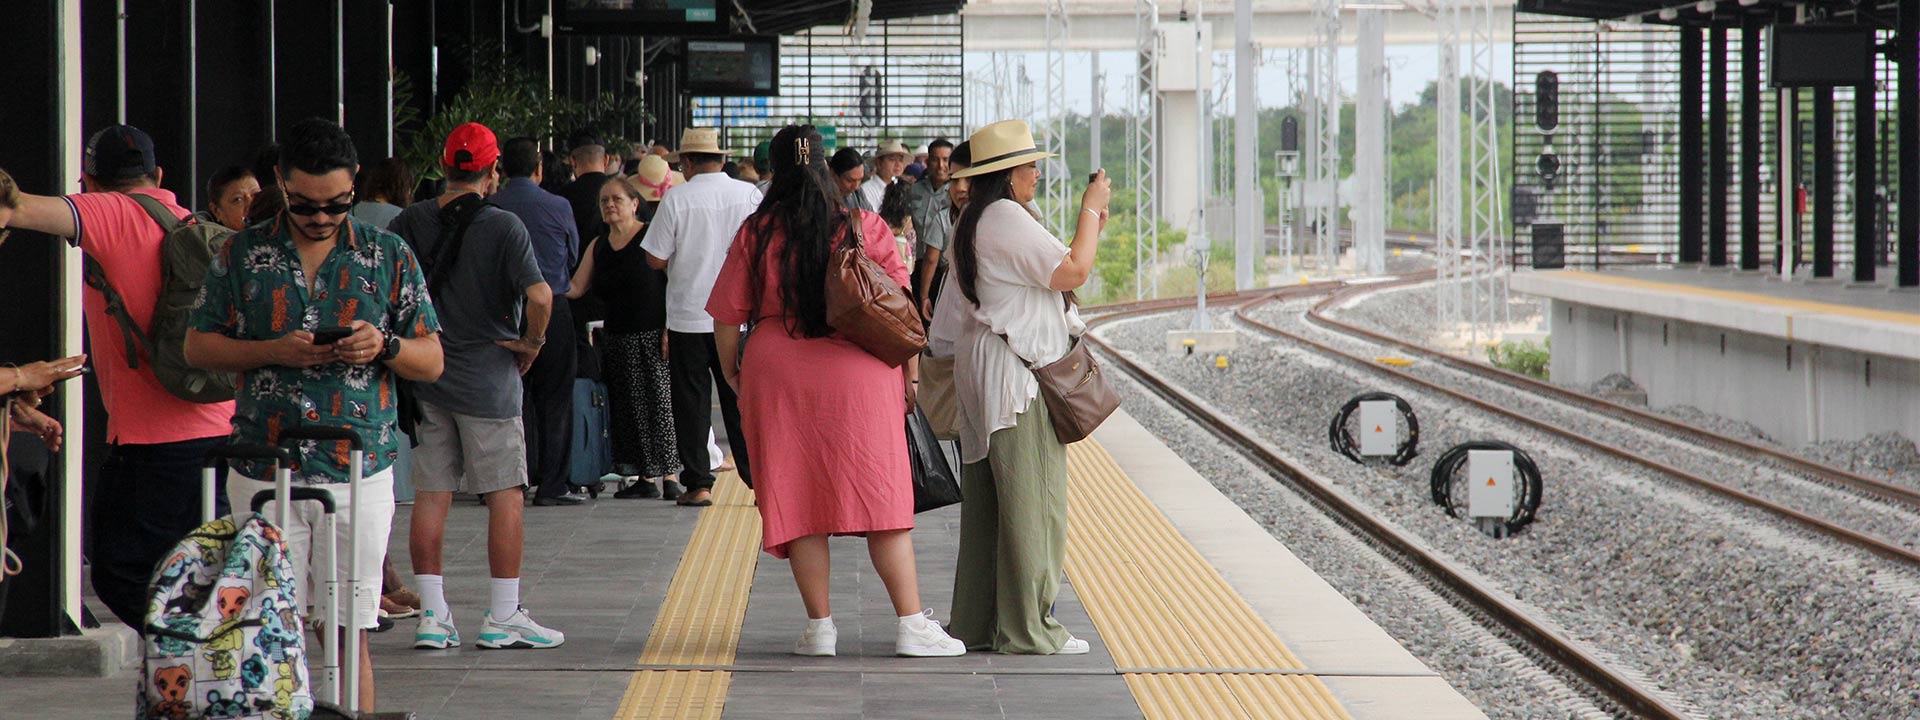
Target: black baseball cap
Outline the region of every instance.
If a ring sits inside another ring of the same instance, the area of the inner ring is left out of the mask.
[[[96,132],[87,143],[83,159],[83,173],[103,181],[126,180],[154,174],[157,170],[153,140],[144,131],[128,125],[114,125]]]

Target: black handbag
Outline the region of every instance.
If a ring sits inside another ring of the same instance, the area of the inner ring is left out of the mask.
[[[950,464],[931,428],[926,416],[917,405],[905,418],[914,485],[915,514],[962,502],[957,473]]]

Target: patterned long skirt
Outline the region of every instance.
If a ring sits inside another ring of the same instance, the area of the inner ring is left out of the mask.
[[[661,351],[663,330],[630,334],[608,334],[603,373],[609,389],[612,449],[616,473],[644,478],[676,475],[683,469],[677,450],[671,403],[671,391],[667,362]]]

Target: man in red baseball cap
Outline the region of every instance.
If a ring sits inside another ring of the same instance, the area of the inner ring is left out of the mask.
[[[420,257],[444,327],[446,368],[437,381],[412,386],[420,403],[411,476],[417,489],[408,545],[423,612],[415,634],[415,648],[444,649],[462,644],[444,590],[442,549],[445,521],[455,490],[480,495],[490,510],[488,545],[490,595],[476,643],[481,649],[550,648],[563,644],[566,635],[535,622],[519,604],[519,580],[523,546],[523,499],[527,473],[521,377],[540,354],[555,301],[535,259],[528,231],[518,216],[484,201],[500,183],[499,150],[494,133],[478,123],[466,123],[450,133],[442,157],[447,189],[438,197],[411,205],[388,228],[408,241]]]

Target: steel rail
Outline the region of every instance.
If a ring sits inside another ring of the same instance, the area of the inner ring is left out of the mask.
[[[1434,578],[1438,583],[1532,647],[1536,652],[1567,669],[1614,704],[1639,716],[1661,720],[1678,720],[1691,717],[1653,691],[1615,669],[1512,601],[1508,592],[1480,582],[1429,549],[1419,539],[1344,496],[1330,484],[1289,463],[1259,440],[1257,433],[1213,412],[1198,398],[1122,354],[1091,331],[1085,336],[1123,371],[1261,465],[1288,482],[1340,522],[1397,555],[1400,561]],[[1224,305],[1258,304],[1268,300],[1321,294],[1344,283],[1318,283],[1277,290],[1262,298],[1247,292]],[[1106,306],[1110,313],[1089,321],[1090,330],[1115,320],[1171,309],[1162,301],[1140,307]],[[1409,282],[1432,277],[1430,271],[1401,278]]]
[[[1692,439],[1698,443],[1766,457],[1801,473],[1887,499],[1920,508],[1920,491],[1821,464],[1778,449],[1752,443],[1674,420],[1646,410],[1622,404],[1491,365],[1462,358],[1409,341],[1339,320],[1325,314],[1328,308],[1360,292],[1379,288],[1352,288],[1335,293],[1313,306],[1307,314],[1309,320],[1346,334],[1399,348],[1449,367],[1508,384],[1626,421]],[[1254,322],[1242,314],[1241,320]]]
[[[1551,424],[1403,371],[1381,365],[1373,359],[1353,354],[1299,334],[1284,330],[1251,317],[1251,310],[1274,300],[1289,297],[1275,294],[1241,304],[1235,312],[1239,320],[1263,332],[1309,346],[1323,353],[1344,359],[1396,380],[1448,397],[1528,427],[1625,461],[1642,466],[1692,485],[1790,520],[1811,529],[1912,568],[1920,568],[1920,553],[1885,539],[1859,531],[1719,482]],[[1401,279],[1393,282],[1372,284],[1367,287],[1376,289],[1419,282],[1414,279]]]

